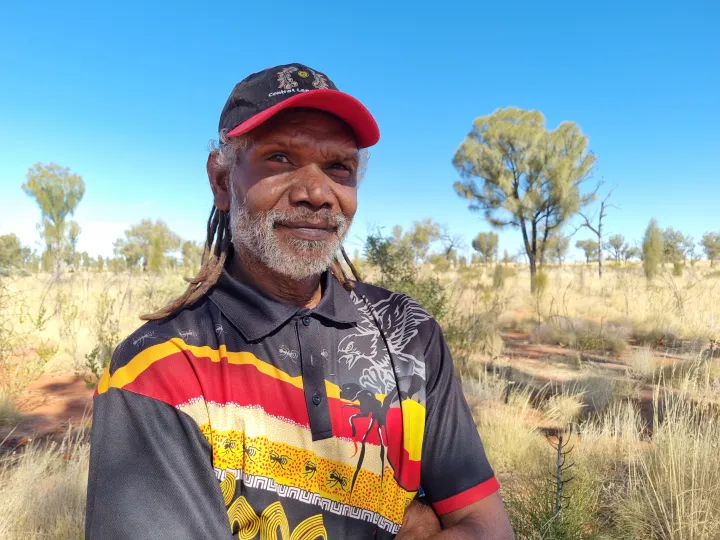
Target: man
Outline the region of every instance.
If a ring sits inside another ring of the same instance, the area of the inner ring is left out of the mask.
[[[336,256],[356,210],[363,149],[377,143],[380,134],[372,116],[360,102],[338,90],[325,75],[298,63],[254,73],[235,87],[219,118],[220,145],[208,156],[207,169],[214,198],[202,268],[183,296],[156,314],[118,347],[95,396],[86,527],[86,540],[159,539],[281,538],[287,540],[394,538],[509,539],[513,535],[472,418],[453,371],[453,364],[438,325],[413,299],[349,279]],[[440,531],[433,513],[412,502],[421,487],[445,529]]]

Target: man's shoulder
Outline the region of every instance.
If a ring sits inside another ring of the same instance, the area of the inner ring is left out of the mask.
[[[148,358],[165,356],[181,350],[187,345],[210,345],[215,341],[216,333],[212,323],[213,317],[209,312],[212,308],[212,303],[205,301],[201,301],[192,306],[186,307],[167,317],[145,322],[129,335],[116,347],[110,366],[110,375],[114,374],[117,370],[126,366],[140,357]]]

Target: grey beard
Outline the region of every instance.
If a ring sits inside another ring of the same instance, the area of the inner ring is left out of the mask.
[[[247,250],[273,272],[298,281],[320,275],[330,267],[340,247],[349,227],[350,221],[342,214],[333,214],[328,210],[315,211],[305,208],[300,208],[286,212],[272,210],[251,215],[243,205],[239,204],[235,196],[231,193],[230,218],[233,245],[237,253]],[[337,236],[331,241],[293,239],[292,248],[282,245],[279,240],[275,226],[279,222],[303,220],[308,219],[315,221],[321,220],[337,229]]]

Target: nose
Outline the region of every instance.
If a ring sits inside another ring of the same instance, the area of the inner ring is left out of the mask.
[[[317,164],[310,164],[296,171],[293,179],[293,183],[289,193],[289,201],[292,206],[304,206],[317,210],[326,208],[335,210],[338,202],[332,190],[331,185],[332,180],[319,168]]]

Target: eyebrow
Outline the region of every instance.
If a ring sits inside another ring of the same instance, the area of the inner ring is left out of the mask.
[[[347,160],[359,160],[360,153],[360,149],[348,150],[329,149],[327,145],[321,145],[321,151],[328,154],[332,155],[333,159],[337,159],[342,161]],[[255,141],[253,146],[259,147],[260,148],[268,146],[275,146],[285,150],[291,151],[300,146],[300,143],[290,143],[283,139],[276,139],[273,138],[261,141]]]

